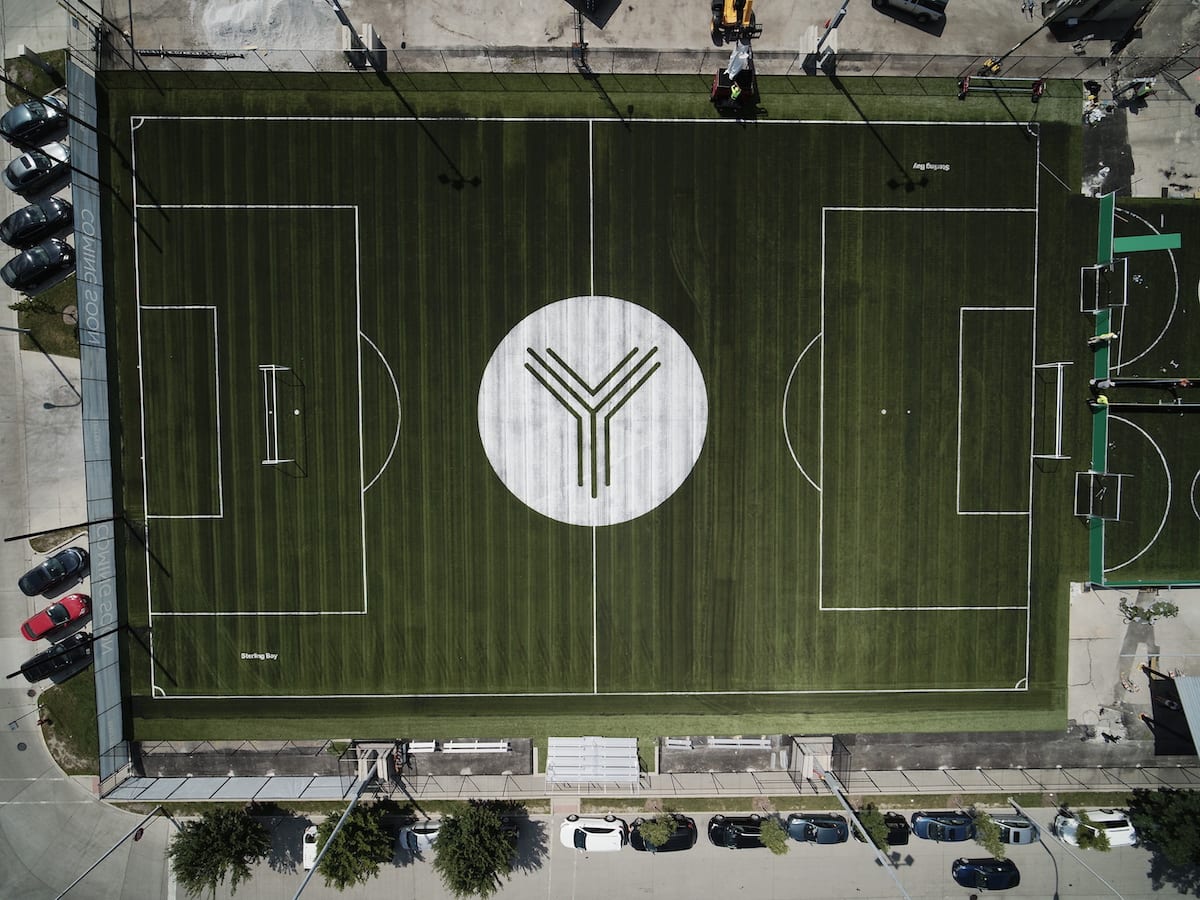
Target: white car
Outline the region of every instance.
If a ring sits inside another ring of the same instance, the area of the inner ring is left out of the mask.
[[[1000,839],[1002,843],[1011,844],[1031,844],[1037,842],[1041,839],[1039,827],[1026,816],[1006,813],[999,813],[991,817],[1000,827],[1001,832]]]
[[[611,815],[600,818],[582,818],[576,815],[570,815],[560,828],[560,839],[563,846],[573,849],[596,852],[620,851],[628,841],[628,828],[624,821]]]
[[[399,838],[401,848],[414,853],[428,850],[433,848],[440,828],[440,820],[433,819],[406,826],[401,830]]]
[[[309,870],[313,868],[315,864],[318,852],[317,839],[318,831],[317,826],[311,825],[306,827],[303,834],[302,851],[302,865],[304,870]]]
[[[1123,811],[1110,809],[1082,810],[1093,827],[1102,830],[1107,836],[1111,847],[1137,846],[1137,835],[1127,815]],[[1061,813],[1056,816],[1052,826],[1053,833],[1066,843],[1079,847],[1078,832],[1081,826],[1080,820],[1074,813]]]

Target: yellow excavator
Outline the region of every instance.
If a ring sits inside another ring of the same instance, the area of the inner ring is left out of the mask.
[[[712,0],[712,19],[710,29],[713,42],[717,47],[727,43],[733,43],[743,39],[755,38],[761,35],[762,28],[755,23],[753,12],[753,0]]]

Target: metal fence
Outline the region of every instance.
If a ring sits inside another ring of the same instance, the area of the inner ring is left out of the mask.
[[[344,53],[338,50],[272,48],[203,50],[135,47],[109,32],[103,43],[105,69],[135,68],[156,71],[191,72],[333,73],[352,70]],[[379,53],[383,70],[392,74],[483,74],[496,76],[495,90],[537,90],[535,83],[506,81],[502,76],[512,74],[539,75],[571,74],[577,71],[569,48],[478,48],[464,49],[385,49]],[[1014,55],[1004,58],[1001,74],[1010,77],[1036,77],[1107,80],[1122,66],[1122,77],[1145,77],[1169,69],[1179,78],[1200,66],[1200,49],[1191,53],[1168,57],[1131,57],[1121,60],[1105,55]],[[586,57],[590,70],[598,75],[709,75],[728,63],[727,50],[657,51],[589,48]],[[980,71],[986,56],[851,52],[837,55],[837,73],[849,76],[926,77],[955,78]],[[814,72],[809,58],[798,52],[756,51],[755,66],[762,76],[803,76]],[[487,89],[473,82],[472,90]]]

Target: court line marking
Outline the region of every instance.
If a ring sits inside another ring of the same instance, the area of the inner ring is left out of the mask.
[[[394,122],[415,124],[416,120],[409,116],[313,116],[143,115],[135,117],[139,122],[152,121],[317,122]],[[1024,128],[1026,123],[993,121],[946,121],[872,120],[868,122],[857,120],[786,119],[762,119],[755,121],[755,127],[777,125],[833,125],[855,127],[886,125],[895,126],[988,127],[1011,128]],[[444,116],[422,116],[420,121],[457,122],[540,123],[555,122],[608,124],[625,127],[626,123],[619,119],[579,116],[548,119],[544,117]],[[745,127],[745,122],[735,119],[691,118],[639,118],[632,120],[639,125],[664,124],[698,124],[716,127]]]
[[[402,412],[401,407],[401,400],[397,381],[390,365],[376,344],[364,333],[360,331],[360,337],[368,343],[375,350],[386,370],[394,391],[397,408],[397,421],[391,446],[384,462],[372,480],[363,487],[364,493],[374,485],[389,465],[398,444],[400,433]]]
[[[659,696],[727,695],[732,696],[767,694],[906,693],[979,693],[1001,691],[1026,690],[1025,688],[969,688],[903,689],[816,691],[743,691],[721,692],[645,692],[634,696]],[[131,116],[131,134],[147,120],[180,121],[353,121],[376,122],[390,120],[380,117],[336,117],[256,116],[251,117],[215,116]],[[869,123],[852,121],[828,120],[778,119],[759,123],[775,125],[802,124],[855,126],[872,125],[978,127],[1023,127],[1023,123],[1011,122],[957,121],[951,122],[941,121],[921,122],[880,120]],[[284,699],[295,698],[345,697],[462,697],[555,696],[579,696],[573,692],[561,693],[509,694],[415,694],[265,695]],[[960,207],[933,208],[914,210],[903,208],[881,207],[878,211],[959,211],[1036,212],[1036,209],[997,207],[964,208]],[[736,121],[704,119],[638,119],[638,124],[666,124],[741,125]],[[545,122],[541,118],[463,117],[440,117],[428,119],[434,121]],[[617,120],[578,117],[554,120],[568,122],[589,122],[589,132],[594,122],[620,124]],[[181,695],[178,699],[237,699],[240,695]],[[824,214],[823,210],[822,245],[822,335],[824,316]],[[820,389],[823,422],[824,376],[824,354],[822,341],[822,375]],[[887,607],[878,611],[892,611],[914,609],[932,609],[928,607]],[[291,205],[279,204],[266,204],[262,208],[296,208]],[[164,204],[145,204],[149,208],[179,208]],[[823,470],[824,435],[822,429],[820,455]],[[253,205],[234,206],[226,203],[225,208],[259,208]],[[592,265],[594,282],[594,222],[593,218]],[[605,693],[600,696],[628,696],[628,693]],[[261,699],[263,695],[244,695],[244,699]],[[396,117],[390,121],[413,121],[408,117]],[[1028,609],[1028,607],[994,607],[998,609]],[[992,608],[973,606],[963,609],[980,610]],[[356,206],[356,239],[358,228],[358,211]],[[361,384],[360,380],[360,425],[361,429]],[[152,684],[152,688],[166,696],[163,691]],[[336,204],[318,208],[339,208]],[[136,210],[136,181],[135,177],[134,196]],[[820,537],[823,543],[823,517]],[[151,629],[150,641],[153,648],[153,634]],[[136,216],[135,212],[135,245],[136,249]],[[1040,138],[1037,146],[1040,158]],[[589,159],[592,150],[589,140]],[[845,611],[858,611],[848,607]],[[365,524],[364,520],[364,548],[365,544]],[[1032,489],[1032,470],[1031,466],[1031,493]],[[360,260],[356,259],[356,270]],[[950,610],[956,607],[943,607]],[[360,439],[360,458],[362,452]],[[361,368],[361,350],[359,360]],[[153,683],[153,666],[151,677]]]
[[[966,694],[1027,692],[1027,688],[1013,687],[978,688],[838,689],[707,691],[681,691],[599,692],[594,694],[589,691],[565,692],[463,693],[391,693],[369,694],[344,693],[336,694],[272,694],[268,695],[210,694],[175,695],[170,699],[185,700],[346,699],[417,699],[559,697],[570,698],[598,696],[603,697],[655,697],[662,696],[685,697],[748,696],[803,696],[857,694],[927,694],[950,693]]]
[[[813,345],[822,337],[822,333],[818,332],[801,352],[797,358],[788,376],[784,389],[782,409],[782,424],[788,451],[796,466],[807,481],[820,493],[821,488],[808,474],[798,459],[790,438],[787,414],[789,393],[796,372],[801,362]]]
[[[1108,416],[1110,421],[1116,421],[1127,425],[1139,432],[1151,445],[1157,453],[1167,479],[1167,496],[1163,511],[1163,516],[1155,533],[1148,543],[1136,554],[1118,565],[1104,568],[1105,573],[1114,572],[1132,563],[1142,556],[1155,544],[1163,529],[1169,517],[1170,509],[1173,497],[1173,483],[1166,457],[1157,442],[1143,429],[1131,421],[1110,412]]]
[[[1198,509],[1196,501],[1196,485],[1198,480],[1200,480],[1200,469],[1198,469],[1196,474],[1193,479],[1190,488],[1190,494],[1189,498],[1192,510],[1197,520],[1200,520],[1200,509]]]
[[[958,361],[957,402],[956,503],[956,514],[962,516],[1026,516],[1031,515],[1030,509],[1017,511],[963,510],[961,505],[962,443],[962,401],[964,345],[963,345],[965,313],[969,311],[976,312],[1009,312],[1014,311],[1035,312],[1034,307],[999,307],[965,306],[959,308]],[[1028,465],[1032,466],[1032,455]]]
[[[356,267],[355,272],[356,312],[355,332],[361,336],[361,243],[358,206],[351,204],[285,204],[279,203],[251,204],[213,203],[194,204],[170,203],[141,204],[137,200],[136,130],[148,120],[156,117],[131,117],[131,167],[133,186],[133,210],[135,289],[138,329],[139,383],[141,378],[142,344],[141,331],[140,266],[138,211],[143,209],[210,210],[353,210],[355,214]],[[358,408],[359,422],[360,502],[360,530],[362,547],[363,609],[349,610],[296,611],[154,611],[150,554],[146,554],[147,613],[150,624],[150,684],[152,697],[167,697],[165,690],[156,683],[153,660],[153,621],[155,617],[197,617],[216,616],[227,617],[254,616],[258,617],[291,616],[362,615],[367,614],[365,491],[363,483],[362,410],[362,343],[356,340],[359,384]],[[144,388],[139,385],[142,440],[143,496],[143,510],[148,509],[145,449],[145,415]],[[147,541],[149,537],[149,524],[147,520]],[[178,517],[156,516],[161,519]]]
[[[818,610],[822,612],[903,611],[1024,610],[1026,614],[1026,674],[1023,681],[1028,682],[1030,659],[1032,581],[1032,535],[1033,521],[1031,513],[1019,514],[1026,516],[1027,546],[1027,571],[1026,604],[1022,606],[953,606],[825,607],[823,601],[824,541],[823,529],[824,513],[824,495],[821,491],[819,498]],[[820,334],[824,335],[825,327],[826,241],[828,212],[937,212],[1034,213],[1034,287],[1032,307],[970,307],[976,309],[1033,310],[1033,326],[1036,330],[1036,285],[1038,268],[1037,239],[1039,221],[1038,208],[1014,207],[876,207],[822,206],[821,233],[821,309]],[[824,435],[824,419],[825,341],[821,340],[820,460],[823,473]],[[1030,388],[1031,404],[1035,396],[1036,382],[1036,334],[1034,340],[1035,353],[1030,370]],[[1040,206],[1040,135],[1037,139],[1037,158],[1035,162],[1035,182],[1039,187],[1038,202]],[[1030,505],[1032,510],[1033,468],[1032,462],[1029,467]],[[1035,414],[1031,407],[1031,428]]]
[[[1133,358],[1115,363],[1109,367],[1114,372],[1118,372],[1123,368],[1141,359],[1151,352],[1162,340],[1172,324],[1177,311],[1180,297],[1180,283],[1178,267],[1173,250],[1167,249],[1168,257],[1172,267],[1175,285],[1174,289],[1175,293],[1170,312],[1162,329],[1156,338],[1143,351]],[[1137,219],[1156,234],[1161,234],[1158,228],[1141,216],[1127,209],[1119,208],[1119,212]],[[1124,327],[1125,306],[1117,307],[1121,327],[1113,330],[1122,331]],[[1118,340],[1116,351],[1119,358],[1123,341]],[[1125,270],[1127,277],[1130,277],[1128,263]],[[1128,291],[1128,283],[1124,286]]]
[[[216,457],[218,481],[217,486],[217,512],[201,514],[159,514],[150,512],[148,501],[148,481],[144,482],[146,486],[146,505],[144,509],[145,520],[156,519],[223,519],[223,469],[221,424],[219,331],[217,309],[215,305],[165,305],[147,304],[139,307],[139,331],[141,326],[141,313],[150,310],[209,310],[212,315],[212,333],[214,357],[213,366],[213,374],[216,432]],[[144,417],[145,398],[142,366],[138,365],[139,385]],[[145,446],[143,452],[143,465],[147,454]]]

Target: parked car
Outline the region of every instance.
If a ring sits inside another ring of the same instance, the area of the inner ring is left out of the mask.
[[[65,102],[55,96],[47,96],[40,99],[27,100],[11,108],[0,119],[0,135],[10,142],[19,141],[29,144],[39,144],[41,140],[58,132],[65,131],[68,121]]]
[[[428,850],[434,847],[441,823],[437,818],[427,821],[415,823],[402,828],[399,837],[400,847],[414,853]]]
[[[833,844],[845,842],[849,837],[849,827],[845,818],[841,815],[819,814],[792,814],[787,817],[786,830],[789,837],[800,842],[811,842],[819,844]]]
[[[70,155],[67,146],[58,142],[53,142],[36,151],[30,151],[11,161],[0,176],[6,187],[22,195],[31,194],[57,181],[68,170]]]
[[[716,846],[731,849],[743,849],[763,847],[761,832],[763,821],[761,816],[754,814],[746,816],[732,816],[716,815],[710,821],[708,827],[708,835],[710,842]]]
[[[1008,859],[997,859],[988,857],[975,859],[959,858],[952,863],[952,878],[962,887],[975,890],[1004,890],[1018,886],[1020,882],[1020,874],[1014,862]]]
[[[1001,832],[1000,839],[1002,843],[1013,844],[1031,844],[1040,841],[1040,830],[1034,822],[1024,815],[1000,814],[991,817],[1000,827]]]
[[[565,847],[586,851],[597,852],[620,851],[629,840],[627,824],[623,821],[611,815],[601,818],[570,815],[560,828],[560,841]]]
[[[641,826],[646,820],[640,817],[634,820],[631,827],[629,841],[634,850],[653,852],[670,852],[690,849],[696,844],[698,837],[696,825],[694,819],[674,813],[672,817],[675,823],[675,830],[669,838],[661,844],[657,845],[651,843],[645,839],[641,832]]]
[[[304,829],[302,844],[302,866],[304,870],[310,870],[314,867],[318,853],[318,846],[317,842],[318,834],[318,829],[316,825],[310,825]]]
[[[948,0],[872,0],[872,5],[877,9],[886,11],[899,10],[910,15],[920,24],[926,24],[933,21],[940,22],[946,18],[945,12]]]
[[[1083,811],[1091,825],[1084,825],[1077,814],[1072,812],[1063,812],[1057,815],[1052,824],[1052,832],[1065,842],[1073,846],[1079,846],[1078,834],[1081,828],[1103,831],[1108,837],[1110,847],[1137,846],[1137,834],[1126,813],[1120,810],[1108,809],[1094,809]]]
[[[0,223],[0,240],[16,249],[26,249],[37,244],[46,238],[57,234],[73,224],[73,207],[68,201],[55,197],[49,197],[35,202],[12,213]]]
[[[23,663],[19,669],[29,683],[35,683],[59,672],[64,671],[91,658],[92,654],[92,636],[84,632],[77,632],[59,643],[55,644]]]
[[[912,832],[919,838],[943,842],[958,842],[970,840],[974,836],[975,830],[972,817],[967,814],[949,811],[945,812],[929,812],[921,811],[913,814],[911,818]]]
[[[0,271],[0,277],[10,288],[28,293],[37,291],[61,273],[70,271],[74,266],[74,252],[72,247],[61,239],[52,238],[36,246],[26,250],[9,261]]]
[[[908,821],[903,814],[888,811],[884,816],[884,822],[888,829],[887,842],[888,846],[902,846],[908,844],[911,831]],[[864,839],[857,830],[853,830],[853,837],[863,843]]]
[[[52,639],[55,634],[61,632],[73,622],[85,617],[90,612],[90,599],[86,594],[76,593],[67,596],[45,608],[28,619],[21,627],[21,633],[28,641],[35,641],[43,637]]]
[[[27,596],[45,595],[70,581],[79,579],[86,568],[88,561],[88,552],[78,547],[70,547],[59,551],[23,575],[18,582],[19,589]]]

